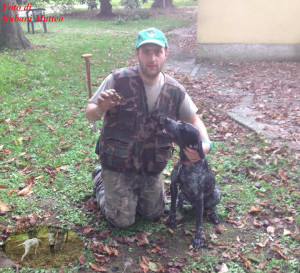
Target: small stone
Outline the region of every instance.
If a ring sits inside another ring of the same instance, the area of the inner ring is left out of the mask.
[[[269,225],[269,224],[268,220],[264,220],[263,222],[263,226],[266,227],[270,226]]]
[[[255,184],[255,187],[259,189],[261,188],[261,184],[260,183],[256,183],[258,184]]]
[[[223,231],[222,226],[218,225],[215,230],[215,231],[217,234],[221,234]]]
[[[21,184],[18,189],[21,190],[22,190],[28,185],[24,184]]]
[[[5,216],[6,214],[6,212],[2,211],[0,211],[0,216]]]

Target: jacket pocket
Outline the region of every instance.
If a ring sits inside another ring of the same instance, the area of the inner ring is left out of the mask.
[[[130,152],[130,147],[129,143],[124,142],[117,139],[108,139],[106,143],[108,144],[103,147],[101,147],[100,152],[101,153],[100,157],[101,163],[116,170],[125,169],[128,164]]]

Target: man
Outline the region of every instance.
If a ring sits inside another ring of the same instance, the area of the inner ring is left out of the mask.
[[[93,175],[94,181],[93,186],[96,193],[96,198],[99,206],[104,209],[106,218],[115,226],[122,227],[132,225],[135,221],[136,212],[148,219],[156,219],[162,215],[165,207],[163,182],[161,173],[171,156],[172,143],[165,137],[157,134],[159,117],[166,116],[176,120],[188,121],[198,128],[203,144],[204,153],[209,152],[212,146],[205,127],[203,123],[196,114],[197,108],[185,91],[184,87],[175,80],[162,72],[163,66],[168,56],[168,45],[165,35],[159,30],[155,28],[149,28],[138,33],[135,52],[139,65],[135,67],[124,68],[115,70],[106,78],[90,101],[86,108],[86,116],[89,121],[98,121],[104,116],[103,126],[96,150],[100,160],[101,167]],[[197,151],[187,148],[185,152],[190,161],[197,162],[200,158]],[[120,102],[115,100],[115,92],[122,98]]]

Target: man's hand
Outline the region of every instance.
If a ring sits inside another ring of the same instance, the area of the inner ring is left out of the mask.
[[[187,146],[184,150],[185,155],[187,156],[190,161],[194,163],[200,160],[201,159],[199,155],[198,151],[188,147]]]
[[[103,91],[97,99],[97,105],[100,111],[100,112],[104,113],[108,110],[119,104],[121,98],[120,97],[116,92],[114,89],[111,89]]]
[[[194,163],[200,160],[201,160],[201,158],[197,150],[193,149],[189,147],[186,147],[184,150],[185,155],[187,156],[190,161]],[[202,143],[202,147],[205,154],[209,152],[210,148],[210,145],[207,143]]]
[[[99,97],[97,99],[97,104],[91,103],[89,103],[86,107],[86,116],[89,121],[95,121],[100,120],[107,110],[109,110],[120,103],[121,99],[121,98],[118,94],[114,89],[110,89],[104,91],[100,93]]]

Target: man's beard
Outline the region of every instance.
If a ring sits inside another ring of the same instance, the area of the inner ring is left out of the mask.
[[[163,67],[163,63],[160,67],[158,65],[157,68],[155,71],[149,71],[149,69],[145,66],[140,63],[139,62],[139,66],[141,71],[143,75],[150,79],[154,79],[157,78]]]

